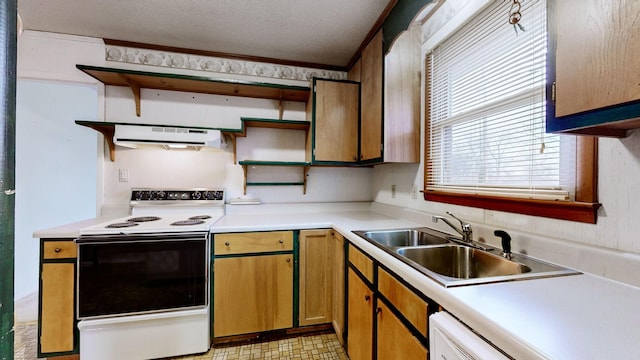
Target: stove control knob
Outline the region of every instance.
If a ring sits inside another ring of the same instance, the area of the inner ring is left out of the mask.
[[[199,191],[194,191],[192,195],[192,199],[197,200],[201,199],[202,195],[203,194]]]
[[[180,199],[184,200],[188,200],[189,198],[189,193],[184,192],[180,194]]]
[[[155,191],[150,191],[149,194],[149,200],[154,200],[156,199],[156,195],[157,195]]]
[[[165,192],[163,191],[159,191],[157,194],[158,201],[159,200],[164,200],[165,198]]]

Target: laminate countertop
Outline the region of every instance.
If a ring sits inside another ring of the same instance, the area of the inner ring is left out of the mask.
[[[365,204],[335,208],[330,205],[315,206],[250,206],[230,211],[212,226],[212,233],[333,228],[355,245],[391,270],[509,355],[517,359],[636,359],[637,342],[640,338],[640,288],[593,275],[587,274],[448,288],[442,286],[390,254],[352,232],[356,230],[367,230],[430,226],[427,222],[418,222],[373,211]],[[47,238],[67,238],[77,236],[81,229],[110,219],[99,218],[34,232],[34,237]]]

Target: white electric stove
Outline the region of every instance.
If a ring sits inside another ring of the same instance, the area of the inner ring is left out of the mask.
[[[76,241],[78,247],[76,311],[80,333],[80,354],[83,360],[120,359],[150,359],[206,352],[210,344],[210,227],[224,215],[224,190],[217,189],[133,189],[131,195],[131,215],[83,229]]]

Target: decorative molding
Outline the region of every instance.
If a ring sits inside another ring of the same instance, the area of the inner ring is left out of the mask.
[[[308,81],[315,77],[336,80],[343,80],[347,78],[347,72],[312,68],[230,59],[219,57],[203,56],[130,47],[107,45],[105,49],[105,61],[110,62],[117,62],[141,65],[197,71],[209,73],[243,75],[264,78],[303,81]]]

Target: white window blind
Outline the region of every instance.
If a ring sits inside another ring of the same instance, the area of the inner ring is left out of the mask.
[[[434,49],[428,57],[427,71],[429,75],[430,96],[429,103],[429,151],[426,173],[427,190],[443,190],[463,193],[543,199],[573,200],[575,185],[575,159],[576,145],[574,136],[562,136],[545,133],[546,27],[546,5],[544,0],[522,0],[521,23],[526,31],[516,31],[508,22],[511,1],[496,0],[459,30]]]

